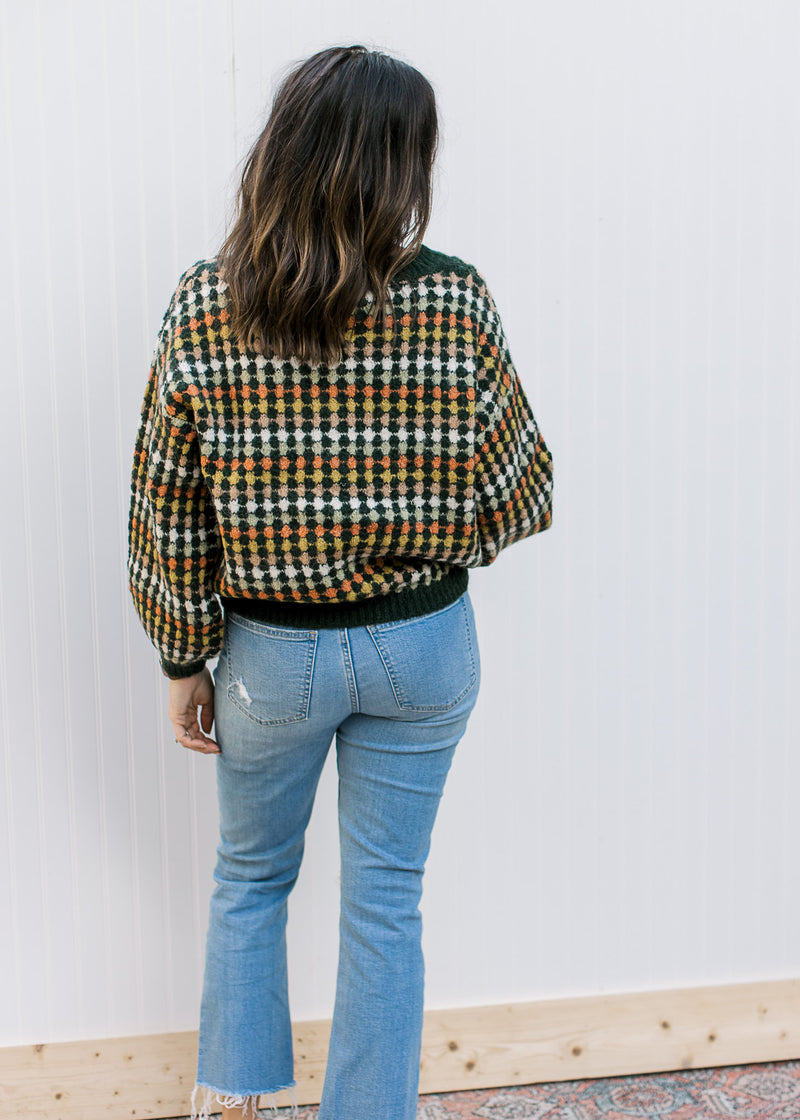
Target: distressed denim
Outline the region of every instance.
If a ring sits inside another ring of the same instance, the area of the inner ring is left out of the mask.
[[[257,1116],[258,1098],[288,1088],[297,1115],[293,1045],[287,987],[286,928],[288,898],[297,878],[319,778],[332,741],[336,743],[341,880],[337,985],[319,1120],[412,1120],[417,1112],[423,1006],[424,970],[419,903],[433,825],[456,746],[464,733],[480,688],[480,658],[472,604],[467,590],[456,602],[432,613],[400,621],[338,629],[297,629],[258,622],[227,612],[224,647],[214,674],[220,838],[208,930],[193,1117],[219,1110],[220,1103],[238,1103]]]

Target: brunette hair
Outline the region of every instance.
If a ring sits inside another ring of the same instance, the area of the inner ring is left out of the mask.
[[[237,217],[218,254],[221,274],[227,283],[231,301],[231,328],[241,344],[282,359],[294,356],[309,364],[340,361],[350,318],[367,294],[374,295],[382,329],[385,333],[387,289],[392,276],[417,255],[430,217],[432,170],[439,138],[435,94],[429,81],[413,67],[384,53],[356,45],[323,49],[295,67],[279,85],[268,120],[246,159],[237,201]]]

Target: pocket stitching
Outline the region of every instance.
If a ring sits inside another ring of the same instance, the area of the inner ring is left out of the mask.
[[[375,627],[369,626],[367,628],[385,667],[396,702],[399,708],[404,711],[427,712],[445,712],[453,709],[475,685],[477,678],[477,669],[475,663],[471,629],[466,607],[466,602],[460,599],[462,606],[462,613],[466,626],[466,634],[470,668],[470,681],[455,699],[446,705],[414,705],[407,703],[402,695],[399,680],[394,669],[389,655],[384,656],[385,651],[381,649],[378,639],[381,633],[386,629],[391,629],[391,626],[384,627],[374,634]],[[411,623],[415,619],[403,620]],[[442,610],[451,609],[447,607]]]
[[[226,658],[228,669],[228,678],[226,691],[227,699],[238,711],[252,722],[262,726],[279,726],[302,721],[308,718],[310,703],[311,689],[317,646],[317,631],[307,631],[304,639],[308,645],[308,652],[306,657],[305,676],[300,695],[300,712],[296,715],[273,720],[265,719],[253,714],[241,701],[235,692],[229,655]],[[293,641],[299,640],[292,636],[287,636],[286,640]],[[277,634],[278,641],[282,638],[283,634]],[[251,629],[245,625],[244,629]]]

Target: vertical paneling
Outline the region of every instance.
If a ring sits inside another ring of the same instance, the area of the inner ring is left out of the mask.
[[[431,5],[411,0],[402,11],[335,0],[278,5],[255,0],[146,0],[132,5],[38,0],[2,6],[3,252],[5,472],[0,494],[0,891],[9,904],[0,908],[0,1044],[192,1029],[195,1025],[216,832],[213,763],[175,748],[166,718],[166,687],[129,600],[124,572],[130,463],[139,411],[160,320],[180,272],[220,244],[242,161],[265,119],[275,82],[297,60],[330,43],[361,42],[401,54],[434,80],[443,118],[436,207],[426,242],[477,263],[497,299],[518,371],[555,459],[554,529],[507,551],[492,569],[471,573],[484,672],[481,699],[451,771],[428,866],[424,903],[428,1006],[439,1007],[796,976],[800,912],[789,885],[799,836],[793,794],[800,784],[795,692],[800,666],[797,475],[800,264],[800,88],[797,63],[800,17],[794,4],[709,0],[643,5],[627,0],[481,4]],[[328,758],[289,915],[290,990],[297,1019],[329,1016],[335,983],[338,889],[335,756]]]

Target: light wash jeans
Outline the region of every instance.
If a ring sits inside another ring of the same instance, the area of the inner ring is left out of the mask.
[[[287,983],[286,938],[287,900],[300,870],[305,834],[323,765],[335,735],[337,756],[341,884],[337,986],[319,1120],[413,1120],[417,1112],[423,1006],[424,971],[419,904],[434,820],[454,753],[478,697],[481,661],[472,604],[467,590],[456,602],[435,612],[401,621],[339,629],[296,629],[257,622],[229,612],[226,617],[225,642],[215,674],[216,738],[222,750],[216,761],[221,834],[210,911],[193,1116],[204,1117],[223,1103],[240,1104],[255,1117],[259,1097],[288,1088],[297,1115],[296,1085]]]

